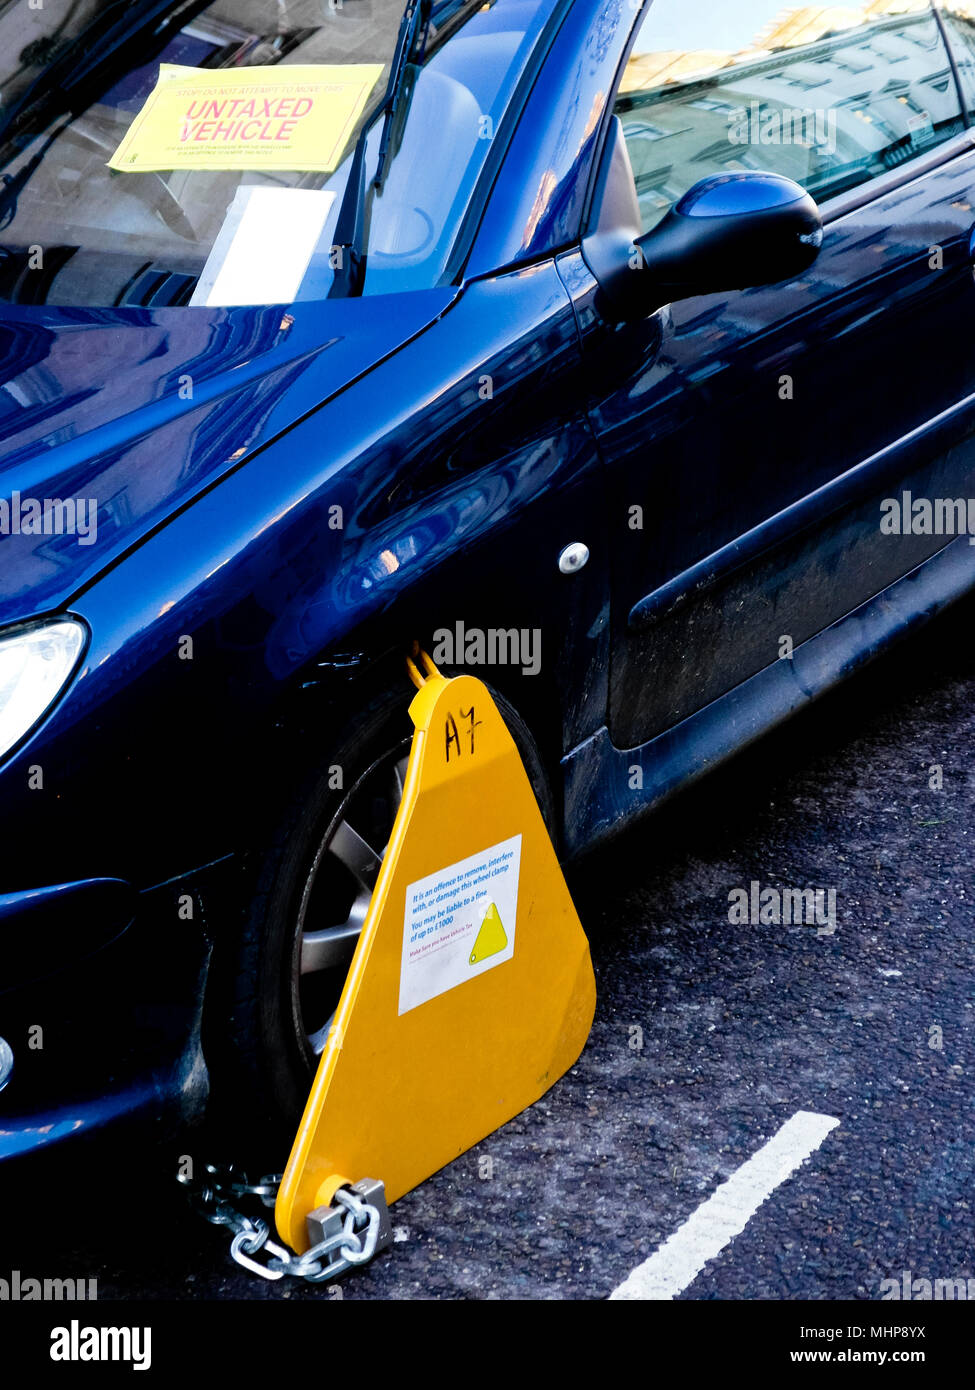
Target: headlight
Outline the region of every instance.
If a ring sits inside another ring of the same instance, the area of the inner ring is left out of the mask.
[[[62,619],[24,629],[7,637],[0,636],[0,758],[42,718],[62,690],[85,643],[86,631],[82,624],[70,619]]]

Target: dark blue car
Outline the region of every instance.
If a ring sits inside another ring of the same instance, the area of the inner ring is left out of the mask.
[[[781,0],[409,0],[267,0],[47,0],[0,11],[0,818],[0,1157],[16,1156],[124,1120],[243,1119],[288,1132],[305,1099],[396,812],[411,731],[403,656],[416,640],[448,670],[472,669],[496,690],[563,855],[590,850],[823,691],[975,582],[975,281],[975,10],[899,0],[782,9]],[[192,96],[167,169],[140,145],[168,81]],[[327,86],[319,155],[232,154],[238,140],[288,144]],[[253,100],[235,88],[256,67],[262,87]]]

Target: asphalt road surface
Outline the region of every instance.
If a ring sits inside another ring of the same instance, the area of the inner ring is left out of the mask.
[[[682,1299],[879,1299],[883,1280],[975,1278],[972,1209],[975,1202],[975,764],[975,605],[967,603],[573,873],[571,885],[592,946],[599,999],[591,1040],[577,1065],[540,1102],[393,1207],[396,1244],[376,1263],[341,1286],[346,1299],[604,1299],[683,1227],[656,1265]],[[40,1276],[98,1278],[98,1298],[330,1298],[327,1288],[263,1283],[229,1262],[226,1235],[191,1215],[175,1186],[108,1153],[92,1181],[4,1193],[0,1267]],[[741,1232],[728,1240],[698,1208],[785,1128],[805,1113],[827,1118],[790,1176],[746,1173],[732,1184],[739,1207]],[[835,926],[730,923],[729,893],[752,884],[835,890]],[[711,1239],[721,1249],[704,1263]]]

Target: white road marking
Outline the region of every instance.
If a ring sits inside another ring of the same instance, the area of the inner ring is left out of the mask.
[[[841,1122],[836,1118],[800,1110],[790,1120],[706,1200],[650,1258],[636,1268],[609,1296],[614,1300],[664,1300],[673,1299],[695,1279],[707,1263],[738,1235],[765,1200],[821,1145],[827,1134]]]

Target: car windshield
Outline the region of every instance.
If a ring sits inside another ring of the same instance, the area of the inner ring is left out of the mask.
[[[263,304],[323,298],[337,290],[335,231],[356,139],[365,128],[366,184],[373,184],[384,134],[387,148],[382,179],[365,197],[366,294],[430,287],[442,281],[457,231],[521,73],[554,8],[554,0],[434,0],[425,33],[404,70],[394,119],[380,113],[396,51],[404,0],[181,0],[0,0],[0,301],[82,307]]]

